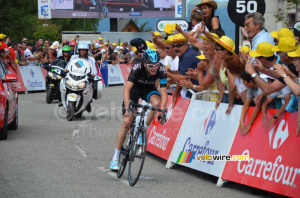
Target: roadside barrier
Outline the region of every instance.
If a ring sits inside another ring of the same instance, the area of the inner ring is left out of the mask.
[[[268,130],[261,123],[262,118],[261,111],[250,131],[247,135],[240,135],[239,125],[239,121],[242,105],[234,105],[230,115],[225,114],[228,104],[220,104],[219,108],[215,111],[215,103],[195,99],[206,93],[218,93],[218,91],[205,91],[196,93],[190,90],[193,94],[192,100],[184,99],[179,100],[174,109],[170,109],[171,96],[169,96],[168,103],[168,109],[172,111],[168,118],[170,125],[167,121],[166,126],[159,125],[155,119],[148,130],[148,151],[162,158],[167,160],[166,167],[171,169],[175,163],[187,167],[219,177],[217,186],[222,187],[226,181],[231,181],[235,182],[283,195],[293,197],[299,197],[300,193],[300,159],[297,154],[300,149],[300,137],[296,137],[297,117],[298,112],[292,113],[287,112],[278,118]],[[201,156],[227,156],[234,156],[247,155],[249,160],[243,161],[217,160],[199,160]],[[254,108],[250,107],[247,113],[245,125],[249,120]],[[268,121],[277,110],[273,109],[268,109]],[[173,134],[171,142],[167,134]],[[180,116],[174,113],[176,109]]]

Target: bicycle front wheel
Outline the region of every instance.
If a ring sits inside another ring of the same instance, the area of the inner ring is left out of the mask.
[[[146,154],[147,142],[147,133],[144,127],[141,127],[141,129],[139,129],[135,135],[134,140],[131,144],[130,146],[129,157],[128,179],[129,183],[130,186],[134,186],[137,182],[139,178],[142,171],[145,159]],[[140,137],[140,133],[142,137],[140,142],[140,140],[139,135]]]

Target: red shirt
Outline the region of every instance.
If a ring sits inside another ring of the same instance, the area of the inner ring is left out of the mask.
[[[8,48],[7,44],[3,42],[1,42],[0,50],[1,49],[3,49]]]

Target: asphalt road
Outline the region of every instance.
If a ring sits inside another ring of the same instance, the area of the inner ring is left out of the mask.
[[[178,165],[171,169],[165,169],[166,161],[148,153],[146,159],[141,178],[135,187],[129,187],[127,179],[127,171],[120,180],[108,169],[114,150],[116,135],[122,119],[121,114],[122,86],[113,86],[105,89],[103,98],[92,103],[93,113],[84,113],[83,118],[68,122],[65,118],[65,112],[57,107],[57,101],[47,105],[45,99],[46,92],[23,94],[19,94],[19,127],[17,131],[9,131],[8,140],[0,142],[0,198],[32,198],[51,197],[55,198],[64,197],[80,198],[85,197],[169,197],[175,198],[184,197],[253,197],[253,188],[233,183],[228,183],[222,188],[216,187],[217,178]]]

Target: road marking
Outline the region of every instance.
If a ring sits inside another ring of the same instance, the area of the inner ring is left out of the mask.
[[[81,127],[87,123],[88,122],[84,121],[80,123],[79,126]]]
[[[115,108],[110,108],[113,110],[114,110],[122,107],[113,107]]]
[[[34,101],[32,101],[20,101],[23,103],[30,103]]]
[[[147,180],[154,179],[154,177],[143,175],[141,175],[139,179]]]
[[[73,138],[77,137],[78,139],[79,133],[80,132],[77,128],[76,130],[73,130],[72,137]]]
[[[126,185],[129,185],[128,180],[126,180],[122,178],[117,178],[116,173],[111,171],[112,170],[105,169],[105,167],[98,167],[99,170],[106,173],[110,176],[114,178],[115,179],[116,179],[122,183]]]
[[[96,117],[100,117],[100,116],[110,113],[107,111],[103,111],[105,112],[100,113],[97,115],[96,116]]]
[[[75,145],[76,147],[83,156],[86,157],[88,156],[85,150],[84,149],[82,144],[77,144]]]

